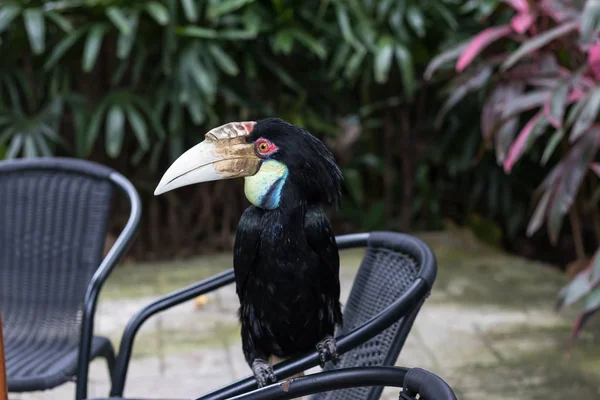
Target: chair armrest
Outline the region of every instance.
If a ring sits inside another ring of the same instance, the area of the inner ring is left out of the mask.
[[[450,386],[440,377],[428,371],[418,368],[414,368],[409,370],[404,379],[403,393],[400,399],[405,399],[412,400],[418,393],[421,398],[427,400],[456,400],[456,396]]]
[[[232,400],[278,400],[291,399],[323,392],[357,387],[380,386],[403,388],[401,399],[413,400],[418,392],[422,400],[457,400],[449,385],[436,375],[421,369],[410,369],[399,367],[390,367],[372,366],[368,367],[350,368],[323,372],[298,378],[290,379],[229,399]],[[416,386],[423,391],[415,391]]]
[[[149,304],[136,314],[128,323],[122,336],[116,362],[115,372],[112,383],[110,395],[116,397],[120,397],[123,395],[127,372],[132,351],[134,339],[141,326],[147,319],[156,314],[190,300],[196,297],[218,289],[234,282],[235,278],[233,269],[224,272],[164,296]]]
[[[426,281],[421,278],[417,278],[412,286],[399,298],[387,308],[358,327],[342,336],[336,338],[338,353],[341,355],[361,345],[386,329],[399,319],[410,312],[418,304],[419,300],[429,292],[429,286]],[[319,355],[316,350],[296,358],[285,361],[273,366],[274,374],[279,380],[309,369],[319,365]],[[258,388],[254,376],[249,376],[206,395],[196,400],[226,400]]]

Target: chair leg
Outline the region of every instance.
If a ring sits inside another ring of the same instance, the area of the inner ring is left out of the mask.
[[[113,380],[116,367],[116,357],[113,351],[107,352],[106,356],[106,360],[111,384],[112,385]]]
[[[100,351],[96,357],[104,358],[106,361],[109,374],[110,381],[112,386],[115,371],[116,369],[116,357],[114,349],[111,343],[110,345],[102,347]]]
[[[114,349],[110,341],[107,345],[100,348],[98,353],[94,353],[90,359],[90,363],[97,358],[102,358],[106,359],[109,374],[109,378],[112,386],[112,384],[116,367],[116,357]],[[84,382],[78,378],[82,375],[81,370],[81,365],[79,365],[78,368],[76,380],[77,384],[75,400],[84,400],[84,398],[89,398],[85,395],[82,399],[79,391],[80,385],[84,385],[85,389],[82,389],[87,393],[89,381],[89,368],[88,371],[88,379]]]

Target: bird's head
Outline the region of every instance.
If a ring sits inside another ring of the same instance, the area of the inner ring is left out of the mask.
[[[310,204],[318,203],[335,204],[339,203],[341,177],[341,173],[331,153],[322,142],[304,129],[277,118],[268,118],[254,122],[233,122],[213,129],[206,134],[205,140],[182,154],[166,171],[153,194],[158,195],[183,186],[203,182],[241,177],[245,177],[245,193],[248,200],[257,207],[271,210],[283,206],[294,206],[303,202]]]

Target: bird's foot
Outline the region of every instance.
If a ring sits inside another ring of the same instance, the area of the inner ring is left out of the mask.
[[[322,369],[326,362],[331,360],[334,365],[337,365],[339,361],[339,356],[337,352],[337,347],[335,339],[328,335],[325,339],[318,343],[316,347],[319,353],[320,365]]]
[[[269,363],[262,359],[258,358],[253,361],[252,366],[252,370],[259,387],[263,387],[269,384],[278,382],[277,380],[272,367]]]

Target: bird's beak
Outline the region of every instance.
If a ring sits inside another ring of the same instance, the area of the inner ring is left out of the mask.
[[[185,152],[168,168],[155,190],[154,194],[159,195],[171,190],[184,186],[203,182],[249,176],[256,174],[261,164],[261,159],[256,155],[253,144],[246,142],[246,138],[253,129],[255,122],[233,122],[213,129],[205,135],[205,140]]]

